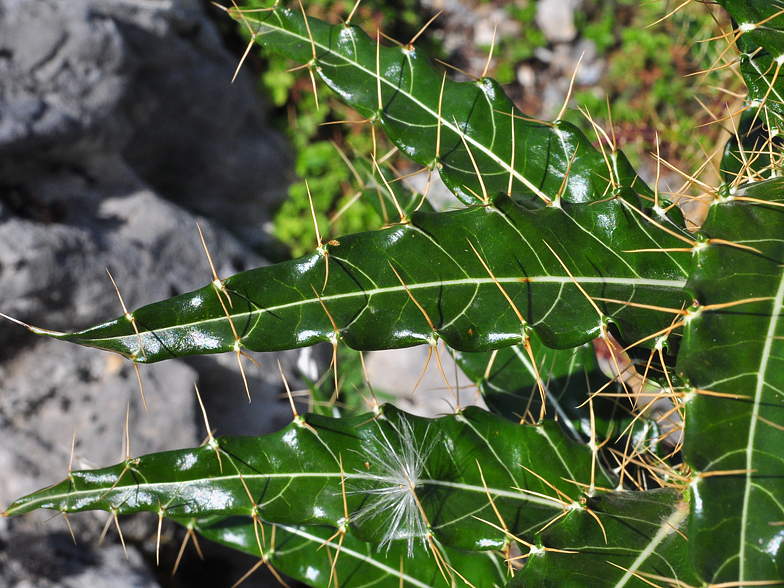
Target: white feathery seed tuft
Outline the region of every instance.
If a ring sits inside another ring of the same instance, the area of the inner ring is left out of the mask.
[[[418,444],[411,426],[403,414],[397,424],[389,422],[398,435],[394,445],[380,425],[373,443],[367,445],[363,457],[367,458],[368,470],[346,475],[346,479],[356,488],[346,494],[367,495],[367,503],[352,515],[351,520],[358,523],[373,519],[378,520],[385,530],[383,538],[379,546],[379,552],[385,545],[388,551],[392,541],[407,540],[409,557],[413,556],[415,540],[419,540],[427,547],[429,526],[416,493],[425,472],[425,463],[436,442],[432,439],[427,448],[423,448],[428,435],[426,430],[422,445]]]

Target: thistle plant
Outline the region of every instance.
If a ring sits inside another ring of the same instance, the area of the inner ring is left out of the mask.
[[[197,354],[230,352],[241,362],[247,351],[275,351],[326,342],[365,351],[428,344],[436,357],[445,343],[485,397],[489,411],[455,402],[454,413],[430,420],[372,403],[369,414],[342,414],[339,405],[298,416],[282,432],[260,437],[210,437],[203,447],[126,459],[115,467],[71,473],[61,483],[15,501],[5,516],[46,508],[65,513],[99,509],[118,515],[146,511],[175,520],[216,541],[256,555],[265,564],[312,586],[764,586],[784,584],[784,320],[784,181],[779,177],[784,13],[775,2],[721,1],[735,23],[725,34],[749,89],[745,125],[724,151],[722,186],[711,186],[685,174],[710,199],[707,217],[697,231],[689,228],[677,205],[684,193],[665,196],[641,181],[607,131],[596,126],[592,140],[565,121],[536,122],[517,110],[497,83],[485,77],[457,84],[435,70],[412,44],[384,46],[349,23],[331,25],[308,17],[301,7],[227,12],[248,28],[254,42],[303,64],[429,174],[437,173],[465,206],[458,211],[425,212],[426,195],[406,194],[374,152],[368,155],[367,192],[400,219],[379,231],[320,241],[313,254],[214,281],[200,290],[151,304],[83,332],[66,334],[28,327],[44,335],[117,353],[138,364]]]

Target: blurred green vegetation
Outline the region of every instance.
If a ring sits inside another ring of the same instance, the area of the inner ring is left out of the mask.
[[[730,105],[738,100],[737,93],[745,91],[741,79],[732,68],[721,68],[706,74],[700,73],[732,60],[732,52],[722,56],[723,44],[702,42],[721,33],[721,28],[731,29],[729,19],[719,8],[709,3],[692,2],[671,13],[682,3],[665,1],[642,3],[633,0],[585,1],[586,10],[579,15],[577,26],[583,36],[593,41],[607,65],[599,85],[600,89],[578,89],[573,96],[573,103],[591,113],[600,125],[609,131],[608,101],[618,146],[625,151],[636,168],[655,165],[649,153],[655,152],[657,134],[662,157],[685,171],[697,169],[726,139],[721,125],[711,123],[726,116]],[[567,118],[595,136],[584,116],[573,109]]]
[[[504,83],[513,82],[516,78],[515,65],[532,58],[535,47],[543,47],[548,44],[544,35],[535,23],[536,3],[532,1],[515,2],[507,5],[506,9],[510,17],[521,24],[520,34],[513,37],[504,37],[497,40],[497,65],[493,75],[499,82]]]
[[[656,135],[659,139],[661,156],[685,171],[697,169],[727,138],[721,125],[710,123],[727,115],[729,107],[738,100],[737,94],[745,91],[740,75],[732,68],[721,68],[704,75],[698,73],[732,60],[734,53],[722,54],[725,44],[702,42],[730,29],[729,19],[718,6],[708,3],[663,0],[646,2],[635,0],[583,0],[574,18],[579,38],[591,41],[597,50],[595,59],[605,62],[604,75],[595,87],[576,86],[565,118],[578,126],[590,137],[597,136],[583,112],[590,113],[596,122],[609,133],[612,126],[618,144],[638,169],[656,167],[649,154],[656,151]],[[538,97],[518,99],[522,92],[517,85],[516,72],[520,65],[527,64],[542,77],[547,77],[546,65],[535,59],[535,48],[551,48],[535,22],[536,4],[535,0],[515,0],[504,5],[508,14],[522,25],[520,36],[498,39],[494,52],[496,67],[488,73],[508,86],[513,97],[530,111]],[[693,131],[702,125],[708,125],[697,133]],[[538,112],[526,112],[536,117]]]

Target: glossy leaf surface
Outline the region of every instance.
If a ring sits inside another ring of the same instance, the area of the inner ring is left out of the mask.
[[[253,516],[277,532],[266,555],[281,568],[315,586],[327,586],[341,527],[348,530],[336,569],[342,586],[433,586],[442,582],[428,536],[471,586],[500,585],[505,576],[496,551],[508,545],[507,531],[532,544],[527,564],[508,585],[535,586],[760,585],[784,581],[784,364],[784,269],[784,182],[779,179],[726,190],[698,236],[685,232],[677,208],[666,214],[620,152],[602,154],[574,127],[561,121],[544,123],[524,118],[492,79],[456,84],[436,71],[413,47],[383,47],[352,26],[332,26],[278,6],[266,13],[246,14],[258,43],[308,66],[348,103],[383,129],[406,155],[439,174],[468,208],[448,213],[411,212],[419,202],[402,198],[401,223],[376,232],[339,238],[302,259],[246,272],[76,334],[39,333],[118,352],[140,363],[202,353],[278,350],[341,340],[356,349],[387,349],[444,340],[460,352],[462,362],[502,418],[474,409],[430,422],[388,407],[378,414],[338,420],[309,414],[276,435],[259,438],[221,438],[202,448],[145,456],[102,470],[71,473],[66,481],[14,502],[6,515],[47,507],[64,512],[100,509],[121,513],[151,511],[195,524],[206,536],[260,554]],[[675,386],[687,382],[684,459],[695,475],[678,480],[688,489],[622,490],[589,447],[573,442],[596,427],[600,438],[608,437],[628,416],[597,410],[593,426],[577,406],[593,391],[594,359],[590,348],[572,352],[614,324],[625,345],[664,331],[694,299],[700,304],[685,315],[682,342],[649,339],[646,344],[678,352]],[[741,68],[766,125],[781,129],[783,47],[777,3],[723,0],[740,27]],[[516,410],[527,411],[537,376],[523,343],[534,340],[533,364],[540,365],[558,421],[523,427],[508,420]],[[382,218],[395,222],[387,187],[375,185],[372,165],[359,182],[377,197]],[[739,150],[730,144],[724,165],[727,179],[749,177]],[[532,331],[546,346],[568,350],[556,356],[529,336]],[[758,159],[756,172],[777,158]],[[483,551],[468,556],[454,549]]]
[[[624,451],[627,427],[631,434],[631,447],[647,447],[655,454],[660,433],[658,424],[653,418],[634,413],[632,402],[623,398],[623,387],[617,383],[608,383],[609,378],[599,369],[594,347],[590,344],[569,350],[549,350],[532,336],[531,345],[535,362],[531,361],[524,347],[516,345],[491,352],[457,352],[456,359],[463,371],[478,387],[488,407],[495,413],[515,421],[523,419],[533,423],[539,418],[541,402],[536,376],[541,378],[546,396],[546,416],[557,421],[567,435],[578,441],[588,443],[593,431],[599,442]],[[592,396],[601,389],[602,395]],[[647,396],[642,402],[650,400]]]
[[[150,306],[90,330],[60,338],[121,353],[139,363],[193,354],[247,350],[281,350],[341,339],[354,349],[384,349],[431,342],[439,336],[454,348],[467,351],[493,349],[524,342],[532,328],[549,347],[571,348],[599,335],[607,322],[614,322],[627,344],[645,338],[668,325],[661,313],[616,304],[595,309],[585,296],[617,299],[643,305],[681,308],[688,258],[682,243],[688,239],[676,207],[665,213],[620,152],[598,151],[579,130],[565,122],[543,123],[522,118],[493,80],[458,84],[444,78],[413,48],[383,48],[353,26],[327,24],[276,5],[268,11],[232,15],[249,20],[257,42],[293,59],[308,63],[346,102],[381,125],[402,151],[420,163],[437,167],[445,181],[466,204],[484,204],[466,210],[442,214],[413,213],[411,221],[371,234],[344,237],[299,260],[239,274],[218,284]]]
[[[588,506],[601,519],[602,527],[585,511],[570,514],[565,520],[542,533],[541,540],[543,545],[552,548],[532,555],[524,569],[507,585],[511,588],[536,588],[547,586],[562,588],[616,588],[629,587],[640,588],[663,585],[663,578],[673,585],[698,586],[699,582],[692,569],[688,549],[689,544],[684,533],[688,514],[688,506],[678,501],[679,492],[662,488],[656,491],[601,493],[588,500]]]
[[[574,347],[598,336],[607,320],[616,324],[624,337],[632,342],[666,327],[671,319],[660,312],[599,301],[600,316],[585,295],[680,309],[685,302],[683,290],[687,257],[683,252],[661,253],[658,248],[683,245],[681,241],[659,229],[622,198],[587,204],[527,209],[500,194],[491,206],[441,213],[414,213],[412,223],[343,238],[302,259],[243,272],[222,282],[227,294],[218,295],[215,285],[141,308],[132,314],[80,333],[59,336],[72,342],[116,351],[141,363],[187,355],[237,350],[235,331],[241,347],[256,351],[287,349],[340,339],[354,349],[387,349],[432,342],[437,334],[455,349],[471,351],[496,348],[523,342],[532,327],[549,347]]]
[[[776,162],[771,159],[771,155],[778,153],[782,146],[782,141],[780,137],[772,139],[776,148],[771,150],[768,142],[770,138],[769,133],[761,117],[766,113],[757,108],[744,110],[738,121],[737,136],[731,137],[725,145],[720,167],[724,182],[736,186],[746,182],[750,179],[761,179]]]
[[[733,304],[726,308],[696,310],[686,327],[677,366],[691,387],[708,391],[713,395],[692,393],[687,403],[684,459],[699,475],[691,485],[692,516],[689,536],[695,560],[705,582],[784,581],[784,356],[784,182],[781,178],[748,185],[713,206],[701,232],[708,237],[725,239],[757,251],[722,245],[710,245],[695,256],[693,274],[688,285],[701,305]],[[771,204],[743,200],[751,197]]]
[[[740,53],[740,69],[749,92],[748,99],[761,108],[760,118],[769,127],[779,132],[784,128],[784,76],[780,75],[784,57],[784,16],[780,3],[773,0],[720,0],[719,2],[730,14],[735,22],[736,46]]]
[[[546,422],[539,426],[520,426],[470,406],[459,415],[430,420],[410,416],[388,405],[379,419],[369,415],[337,420],[309,414],[303,422],[296,421],[281,432],[261,438],[228,437],[216,439],[218,451],[209,444],[198,449],[167,452],[140,457],[107,469],[72,473],[66,481],[16,501],[5,514],[19,514],[40,508],[71,512],[101,509],[121,514],[144,511],[162,512],[175,518],[256,514],[264,521],[289,525],[341,525],[346,519],[341,481],[345,479],[345,494],[351,533],[360,539],[385,545],[400,539],[421,549],[428,527],[440,543],[459,549],[485,550],[502,548],[505,540],[487,492],[512,533],[531,538],[535,532],[573,505],[579,510],[581,489],[591,483],[591,455],[588,449],[567,439],[555,423]],[[612,483],[598,470],[596,484],[608,488]],[[416,487],[413,493],[406,487],[408,479]]]
[[[379,550],[376,545],[363,542],[349,535],[341,541],[334,528],[321,526],[301,526],[297,527],[277,525],[272,536],[272,526],[265,526],[266,545],[262,545],[266,561],[282,573],[316,588],[328,588],[336,584],[346,588],[373,586],[377,588],[422,588],[457,587],[492,588],[506,585],[507,574],[502,556],[494,552],[463,552],[440,546],[439,551],[446,563],[443,575],[431,551],[419,548],[410,557],[403,545],[393,545],[388,549]],[[255,536],[259,529],[250,517],[216,518],[195,521],[194,527],[199,533],[212,540],[256,556],[262,556]],[[330,579],[335,558],[335,576]]]
[[[488,78],[466,83],[454,82],[435,70],[427,59],[414,47],[382,47],[356,26],[330,25],[314,18],[305,19],[299,7],[287,8],[277,5],[266,12],[229,12],[239,20],[248,22],[257,43],[298,63],[305,64],[347,103],[368,119],[379,123],[388,136],[409,158],[426,167],[437,167],[446,185],[466,204],[478,203],[485,193],[491,195],[500,192],[532,196],[544,203],[560,198],[573,203],[590,201],[609,194],[611,172],[617,185],[635,188],[647,196],[653,196],[639,179],[622,153],[614,153],[606,164],[602,155],[576,127],[563,121],[553,124],[530,120],[518,111],[497,82]],[[482,178],[480,183],[475,170],[479,168]]]
[[[590,344],[586,344],[576,349],[550,350],[533,337],[530,342],[534,359],[530,358],[525,348],[519,345],[515,345],[490,352],[456,352],[456,359],[463,372],[477,385],[488,407],[497,414],[518,420],[528,413],[538,416],[541,403],[537,380],[544,382],[547,412],[551,417],[559,419],[565,430],[575,439],[581,439],[581,424],[574,419],[574,412],[569,413],[587,399],[586,376],[590,374],[595,385],[594,390],[598,390],[606,381],[597,371],[596,356]],[[572,401],[563,397],[570,394]]]

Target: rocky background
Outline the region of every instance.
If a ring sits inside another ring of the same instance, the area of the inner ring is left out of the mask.
[[[259,254],[271,244],[264,227],[277,203],[285,196],[293,157],[285,141],[268,126],[266,106],[244,71],[230,84],[239,57],[227,51],[215,25],[216,9],[202,0],[0,0],[0,312],[52,330],[78,330],[121,314],[122,307],[105,269],[110,270],[129,309],[205,285],[212,278],[196,227],[199,222],[221,278],[265,262]],[[0,323],[0,509],[22,495],[62,479],[67,474],[74,438],[73,469],[82,469],[123,460],[126,414],[132,455],[199,444],[206,434],[193,389],[198,382],[213,427],[221,434],[262,434],[288,424],[291,415],[276,365],[278,357],[296,386],[298,352],[255,356],[262,368],[246,363],[253,403],[248,404],[234,357],[212,357],[140,367],[150,416],[145,413],[132,365],[111,355],[36,337],[9,321]],[[76,546],[63,516],[47,521],[47,512],[0,521],[0,586],[33,588],[230,587],[256,560],[200,541],[207,560],[202,563],[189,545],[175,576],[171,573],[185,532],[176,525],[164,525],[159,567],[154,564],[157,518],[140,516],[120,521],[128,551],[126,558],[113,525],[99,546],[106,513],[70,516]],[[539,0],[537,22],[550,41],[540,61],[551,64],[548,77],[524,68],[517,72],[521,102],[536,100],[536,112],[549,117],[560,108],[576,61],[585,50],[580,83],[595,84],[603,66],[578,39],[571,20],[580,0]],[[433,11],[446,8],[445,50],[487,44],[496,19],[502,32],[518,27],[497,6],[454,0],[429,0]],[[277,585],[262,568],[244,584],[250,588]],[[466,49],[467,68],[481,72],[485,56]],[[376,378],[399,368],[373,359]],[[425,355],[402,360],[421,367]],[[431,400],[436,412],[447,409],[442,401]],[[398,393],[406,397],[413,386],[406,383]],[[439,373],[430,378],[443,391]]]
[[[284,140],[268,127],[266,107],[245,75],[230,83],[238,58],[227,51],[204,2],[193,0],[0,0],[0,312],[49,329],[78,330],[123,312],[106,270],[111,271],[129,308],[198,288],[212,279],[197,230],[200,223],[221,277],[265,263],[257,253],[268,241],[263,230],[271,209],[286,193],[292,156]],[[107,354],[35,337],[6,320],[0,326],[0,504],[4,509],[13,499],[65,477],[75,434],[73,469],[115,463],[124,457],[123,441],[127,410],[132,455],[199,444],[205,436],[193,384],[199,382],[213,427],[223,434],[260,434],[281,427],[291,419],[274,356],[259,357],[263,370],[246,364],[254,402],[249,405],[233,358],[219,357],[141,367],[150,417],[145,414],[132,365]],[[78,543],[74,545],[64,518],[41,514],[0,520],[0,586],[50,588],[231,586],[256,560],[201,543],[208,561],[201,563],[190,545],[175,577],[170,575],[184,533],[174,525],[164,526],[160,567],[155,567],[155,516],[121,520],[128,551],[127,560],[113,526],[98,546],[106,513],[69,517]],[[297,353],[279,355],[293,381]],[[261,570],[246,586],[271,586]]]

